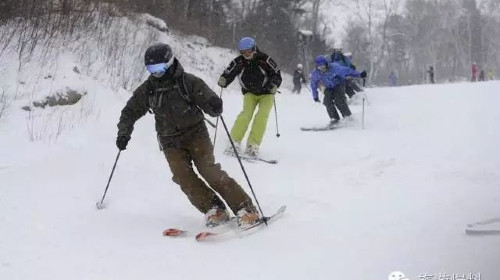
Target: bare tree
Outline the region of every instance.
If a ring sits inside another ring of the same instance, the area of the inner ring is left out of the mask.
[[[7,109],[7,96],[4,89],[3,88],[0,94],[0,121],[4,115]]]
[[[384,62],[387,49],[387,44],[388,40],[387,35],[388,24],[392,16],[398,11],[399,7],[400,1],[396,0],[384,0],[381,2],[373,0],[356,0],[358,20],[366,25],[367,35],[369,46],[368,50],[370,55],[369,70],[368,79],[370,83],[376,76],[380,65]]]

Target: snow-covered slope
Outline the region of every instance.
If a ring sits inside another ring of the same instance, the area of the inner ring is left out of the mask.
[[[60,137],[57,145],[27,144],[14,133],[16,123],[23,120],[11,119],[2,129],[1,145],[3,154],[0,175],[1,274],[8,279],[154,279],[306,279],[330,279],[334,276],[344,279],[384,278],[392,270],[403,270],[412,280],[423,274],[481,273],[485,279],[495,279],[500,273],[498,265],[500,239],[493,237],[473,238],[463,234],[465,223],[498,215],[499,152],[497,147],[500,134],[497,127],[500,116],[497,109],[499,82],[369,90],[370,105],[366,110],[366,130],[361,130],[359,125],[324,133],[299,132],[298,126],[325,122],[324,107],[311,103],[309,96],[277,95],[281,138],[274,137],[274,124],[270,122],[262,153],[280,160],[279,165],[245,164],[264,211],[269,212],[285,203],[289,208],[283,219],[268,228],[248,237],[214,244],[196,244],[192,238],[170,239],[160,236],[165,227],[181,227],[191,230],[202,229],[203,220],[170,178],[171,174],[155,142],[152,119],[149,115],[137,124],[130,147],[121,157],[108,196],[109,208],[98,212],[93,205],[101,197],[116,151],[114,146],[115,124],[124,100],[118,98],[99,101],[108,103],[108,110],[101,113],[100,122],[84,125]],[[222,155],[223,142],[220,136],[216,148],[216,157],[228,172],[246,186],[236,160]],[[240,106],[240,97],[235,94],[225,99],[227,121],[232,123]],[[352,107],[359,121],[360,105]]]
[[[82,74],[82,86],[90,92],[81,99],[87,107],[70,106],[71,115],[85,107],[91,111],[80,122],[50,141],[28,141],[29,113],[18,109],[28,101],[22,98],[11,101],[9,112],[0,125],[0,279],[46,279],[235,279],[386,279],[391,271],[401,270],[411,279],[432,275],[481,274],[482,279],[497,279],[500,275],[498,266],[500,239],[495,237],[470,237],[463,233],[467,223],[500,215],[498,184],[500,180],[499,122],[500,82],[495,82],[366,89],[369,104],[365,109],[365,130],[361,129],[362,107],[360,102],[351,106],[356,119],[349,127],[327,132],[300,132],[299,126],[326,124],[327,116],[323,105],[314,103],[306,91],[301,95],[291,95],[289,80],[285,81],[282,94],[276,96],[280,138],[276,137],[275,114],[271,115],[262,149],[263,156],[278,159],[280,164],[244,163],[265,214],[284,204],[288,206],[286,215],[270,227],[243,238],[234,238],[215,243],[197,244],[191,237],[175,239],[161,237],[161,231],[168,227],[180,227],[195,231],[203,228],[203,216],[190,205],[178,186],[173,183],[166,161],[157,146],[152,115],[147,115],[138,122],[128,149],[122,153],[106,199],[109,204],[107,209],[98,212],[94,206],[103,193],[117,150],[114,143],[118,116],[131,92],[122,90],[116,95],[103,80]],[[217,76],[232,56],[228,51],[193,43],[200,38],[169,37],[187,70],[202,76],[214,90]],[[249,191],[236,159],[222,155],[228,138],[219,126],[215,154],[221,165]],[[230,126],[240,110],[242,99],[235,84],[224,93],[225,119]],[[2,81],[3,85],[18,86],[11,79]],[[127,49],[141,58],[143,50]]]

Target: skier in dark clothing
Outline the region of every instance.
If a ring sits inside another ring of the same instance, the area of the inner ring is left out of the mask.
[[[397,76],[394,71],[391,71],[391,72],[389,76],[390,86],[397,86]]]
[[[215,161],[212,144],[204,120],[204,112],[214,117],[218,116],[222,113],[223,107],[222,100],[199,78],[184,71],[180,63],[175,57],[169,45],[165,44],[157,44],[149,47],[145,54],[145,62],[147,69],[151,74],[135,91],[121,112],[116,143],[119,150],[125,150],[130,139],[136,121],[150,111],[154,114],[158,139],[168,162],[173,175],[172,180],[179,185],[190,201],[199,211],[205,214],[207,226],[215,226],[230,219],[222,198],[231,209],[238,217],[238,222],[242,227],[253,224],[258,221],[259,216],[251,199],[236,181],[230,177]],[[194,172],[193,162],[199,174],[203,180]]]
[[[306,83],[307,82],[304,75],[303,71],[303,67],[302,64],[299,63],[297,66],[296,70],[294,72],[293,77],[293,81],[294,87],[292,92],[295,93],[300,94],[302,85],[302,83]]]
[[[331,56],[331,62],[335,62],[343,66],[351,68],[352,70],[356,70],[356,66],[352,63],[351,59],[343,53],[342,48],[339,43],[334,47],[332,55]],[[345,94],[347,94],[349,98],[353,98],[353,96],[357,93],[355,92],[359,92],[363,91],[355,82],[351,80],[347,80],[346,82],[345,89]]]
[[[345,119],[351,116],[351,112],[346,102],[346,98],[344,92],[346,77],[357,77],[366,78],[366,71],[359,72],[348,67],[343,66],[335,62],[328,64],[327,59],[321,55],[315,58],[316,68],[311,75],[311,86],[314,102],[320,102],[318,95],[318,88],[320,84],[325,87],[323,103],[327,110],[330,120],[330,126],[334,126],[339,121],[340,117],[337,111],[337,108]]]
[[[478,80],[481,81],[485,81],[485,72],[482,68],[479,72],[479,76]]]
[[[434,84],[435,83],[434,76],[434,70],[433,66],[429,66],[429,70],[427,71],[429,75],[429,79],[430,83]]]

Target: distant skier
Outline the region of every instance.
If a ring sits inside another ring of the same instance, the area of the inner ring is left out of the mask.
[[[230,219],[225,206],[225,202],[237,216],[238,224],[243,227],[250,225],[258,221],[259,216],[251,199],[234,179],[228,176],[215,161],[212,144],[205,124],[203,111],[213,117],[219,116],[223,110],[222,100],[200,78],[185,72],[179,61],[175,58],[171,47],[166,44],[156,44],[149,47],[145,54],[145,64],[147,69],[152,75],[135,90],[121,113],[116,144],[119,150],[125,150],[130,139],[136,121],[151,110],[155,117],[157,136],[173,175],[172,180],[179,185],[190,201],[199,211],[205,214],[206,226],[215,226]],[[194,171],[193,162],[196,168],[200,176]]]
[[[389,74],[389,78],[390,86],[395,87],[393,86],[397,86],[397,76],[394,71],[391,71],[390,76]]]
[[[485,72],[482,68],[479,72],[479,76],[478,80],[481,81],[485,81]]]
[[[487,79],[490,80],[494,80],[495,78],[495,73],[493,69],[490,69],[487,74]]]
[[[344,55],[341,44],[337,43],[335,46],[331,55],[331,62],[335,62],[343,66],[348,67],[354,70],[356,70],[356,66],[353,64],[351,59],[352,55],[352,54],[349,53],[349,55]],[[355,92],[359,92],[363,91],[355,82],[347,79],[345,89],[345,94],[347,94],[349,98],[353,98],[353,96],[357,93]]]
[[[311,86],[313,98],[315,102],[320,102],[318,95],[318,88],[320,84],[325,87],[323,103],[325,106],[330,119],[330,126],[332,127],[337,124],[340,118],[337,109],[339,110],[344,118],[351,116],[351,112],[346,102],[346,98],[344,92],[347,77],[357,77],[366,78],[366,71],[359,72],[348,67],[343,66],[335,62],[329,64],[326,58],[320,55],[315,58],[316,69],[312,72],[311,79]]]
[[[300,94],[302,85],[302,83],[306,83],[307,82],[305,77],[304,75],[303,68],[302,64],[299,63],[296,68],[293,75],[293,81],[294,87],[292,92],[295,93]]]
[[[476,62],[473,62],[471,68],[471,81],[473,82],[477,81],[478,68]]]
[[[243,109],[238,116],[231,130],[231,136],[234,141],[239,154],[242,141],[254,114],[255,109],[258,105],[258,110],[255,115],[250,133],[248,137],[245,153],[251,156],[258,156],[260,146],[265,133],[268,119],[271,109],[274,104],[274,96],[282,81],[281,73],[278,66],[272,58],[258,49],[255,40],[249,37],[243,37],[238,44],[239,56],[232,60],[219,79],[218,85],[224,88],[228,86],[237,76],[240,82],[243,95]],[[225,152],[232,152],[232,146],[228,146]]]
[[[429,66],[429,70],[427,72],[429,75],[429,80],[431,84],[434,84],[435,83],[434,76],[434,70],[433,66]]]
[[[347,67],[352,68],[354,71],[356,68],[350,58],[345,55],[344,56],[343,50],[341,44],[337,43],[334,47],[331,56],[331,60],[332,62],[336,62],[341,65]]]

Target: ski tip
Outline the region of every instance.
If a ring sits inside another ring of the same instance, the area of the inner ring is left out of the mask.
[[[278,162],[278,160],[274,159],[268,159],[257,157],[251,157],[250,159],[253,161],[259,161],[271,164],[277,164]]]
[[[198,241],[202,241],[206,239],[207,237],[216,235],[215,233],[209,232],[202,232],[198,233],[195,237],[195,240]]]
[[[169,229],[167,229],[163,231],[162,235],[165,236],[179,236],[185,233],[185,231],[179,229],[171,228]]]
[[[282,205],[278,210],[277,212],[281,213],[285,211],[287,207],[286,205]]]

